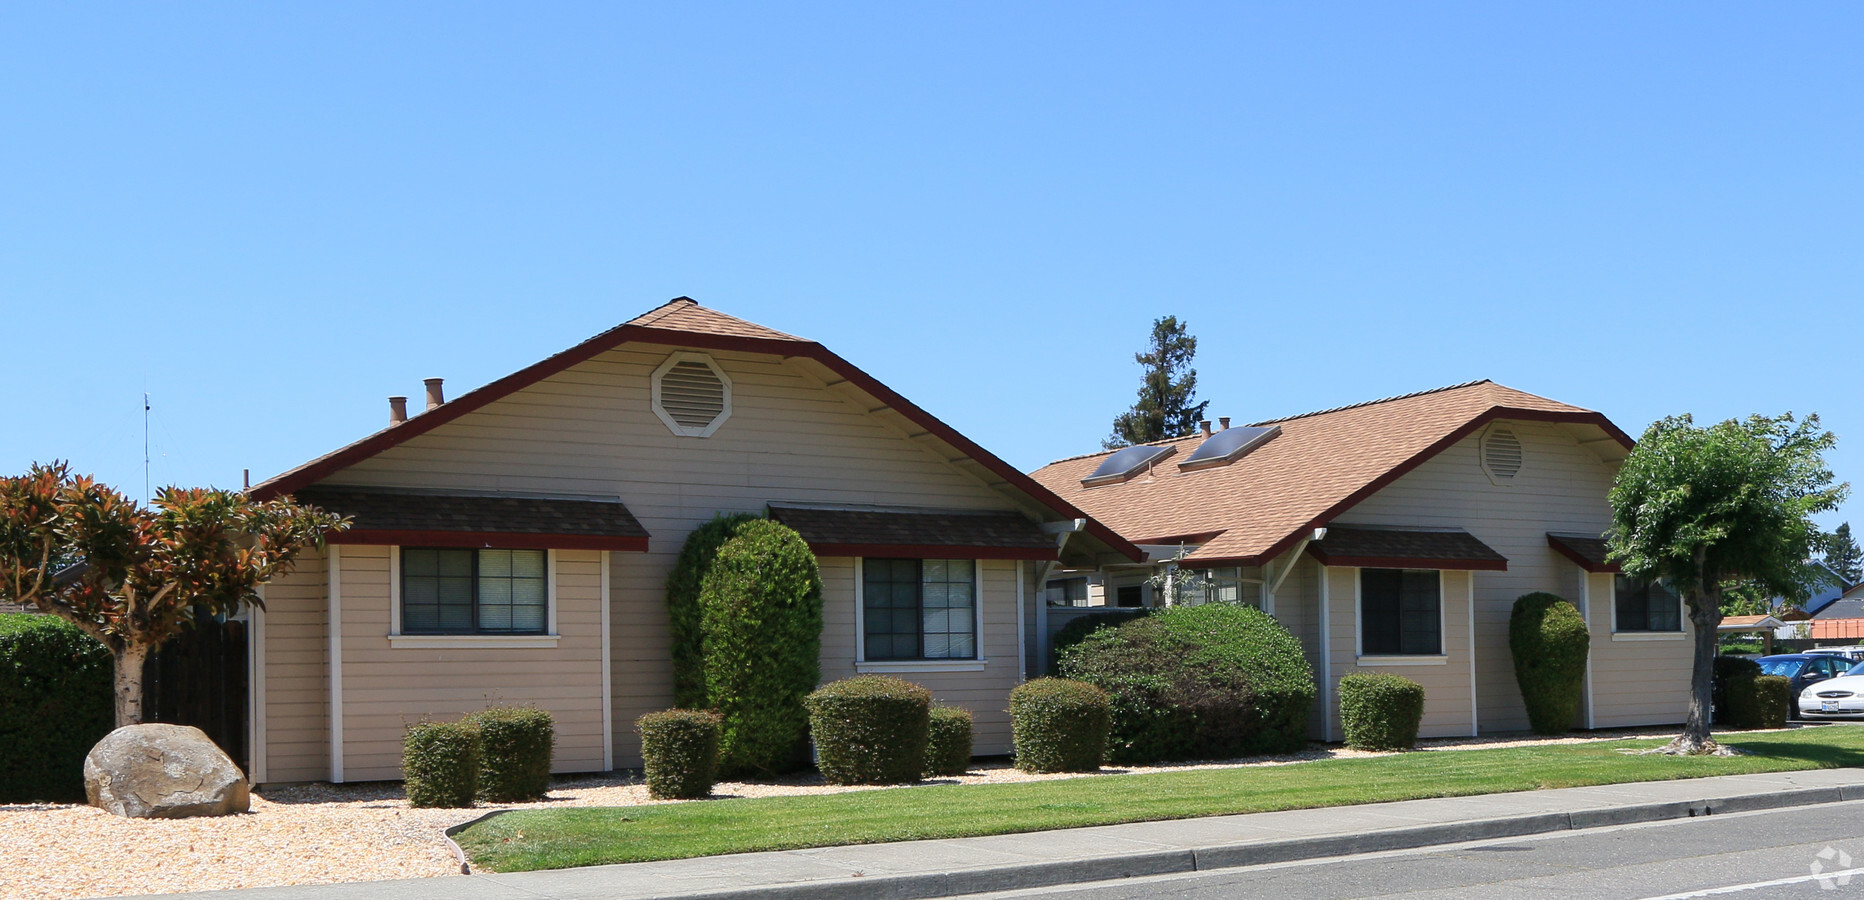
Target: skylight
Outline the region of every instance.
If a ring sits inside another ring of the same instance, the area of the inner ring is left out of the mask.
[[[1233,462],[1273,438],[1281,432],[1279,424],[1265,427],[1241,426],[1219,431],[1204,440],[1190,456],[1178,464],[1180,469],[1187,470],[1224,465]]]
[[[1083,486],[1089,487],[1127,480],[1147,467],[1175,451],[1175,446],[1134,445],[1124,448],[1108,456],[1090,476],[1082,481]]]

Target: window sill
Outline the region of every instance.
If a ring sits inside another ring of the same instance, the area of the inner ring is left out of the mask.
[[[482,634],[462,635],[392,634],[387,636],[390,646],[396,649],[549,649],[557,647],[561,636],[556,634],[510,635]]]
[[[965,659],[943,660],[856,661],[855,666],[856,672],[864,674],[927,673],[984,671],[988,660],[974,659]]]
[[[1682,631],[1675,632],[1614,632],[1611,639],[1615,642],[1666,641],[1673,641],[1684,640],[1686,636]]]
[[[1361,667],[1411,666],[1430,666],[1447,665],[1449,658],[1445,655],[1388,655],[1384,656],[1358,656],[1357,665]]]

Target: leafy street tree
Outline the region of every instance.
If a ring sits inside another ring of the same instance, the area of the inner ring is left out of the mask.
[[[1103,441],[1103,447],[1110,449],[1188,435],[1195,432],[1209,402],[1195,402],[1196,370],[1190,367],[1196,350],[1196,340],[1175,316],[1165,316],[1154,321],[1148,351],[1135,354],[1135,360],[1145,369],[1134,407],[1114,418],[1112,435]]]
[[[1653,423],[1619,470],[1610,498],[1614,520],[1609,536],[1611,555],[1631,578],[1665,578],[1684,597],[1695,633],[1691,702],[1683,733],[1661,751],[1676,754],[1726,753],[1710,739],[1712,672],[1725,587],[1730,581],[1747,581],[1774,596],[1796,596],[1807,590],[1805,564],[1820,535],[1810,516],[1837,507],[1849,485],[1836,485],[1822,455],[1835,444],[1835,436],[1820,429],[1816,414],[1797,422],[1791,413],[1776,417],[1754,416],[1698,428],[1687,414]]]
[[[1854,539],[1848,522],[1840,524],[1834,532],[1824,538],[1823,559],[1825,565],[1845,580],[1845,588],[1864,580],[1864,553]]]
[[[88,476],[73,476],[63,462],[35,466],[24,476],[0,477],[0,600],[33,607],[68,620],[106,646],[114,658],[116,727],[141,723],[143,666],[150,652],[191,625],[196,606],[216,614],[233,614],[247,604],[262,605],[256,587],[293,569],[296,555],[349,523],[314,507],[302,507],[288,500],[254,502],[241,493],[199,488],[163,488],[149,510]]]

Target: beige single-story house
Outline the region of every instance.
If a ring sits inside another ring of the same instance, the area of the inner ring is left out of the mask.
[[[257,498],[289,496],[353,517],[354,526],[267,587],[250,626],[251,776],[259,783],[396,779],[404,726],[424,718],[447,720],[496,704],[535,704],[556,717],[558,772],[599,771],[640,765],[634,719],[673,704],[665,580],[690,530],[722,513],[766,513],[796,528],[818,556],[824,584],[823,681],[874,672],[900,675],[975,713],[979,754],[1010,751],[1007,693],[1032,671],[1023,636],[1050,570],[1144,559],[1131,543],[823,346],[679,299],[540,362],[450,401],[430,379],[425,410],[408,416],[404,398],[391,398],[389,427],[251,488]]]
[[[1252,603],[1275,616],[1300,639],[1321,690],[1309,727],[1316,738],[1340,739],[1337,681],[1354,672],[1391,672],[1422,682],[1428,691],[1422,735],[1447,736],[1527,728],[1509,649],[1508,620],[1516,597],[1544,590],[1571,600],[1587,618],[1592,638],[1583,709],[1575,725],[1591,728],[1678,723],[1686,717],[1694,642],[1680,599],[1661,584],[1633,584],[1607,560],[1602,535],[1610,525],[1608,489],[1634,441],[1599,413],[1483,381],[1231,428],[1228,421],[1189,437],[1060,460],[1032,473],[1047,488],[1148,552],[1148,559],[1060,571],[1045,584],[1045,601],[1032,639],[1031,658],[1047,661],[1047,641],[1067,619],[1119,607],[1222,599]]]

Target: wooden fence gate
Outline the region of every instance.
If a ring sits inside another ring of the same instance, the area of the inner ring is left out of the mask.
[[[197,612],[195,626],[162,646],[146,663],[144,674],[144,699],[145,721],[188,725],[200,728],[250,776],[252,770],[248,744],[248,692],[247,623],[243,621],[217,621],[214,617]]]

